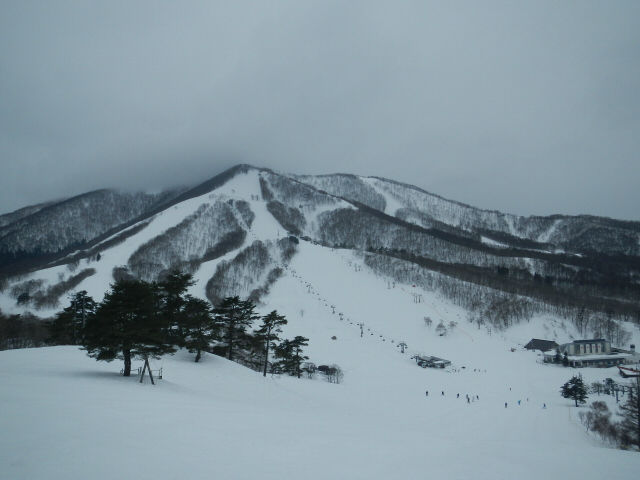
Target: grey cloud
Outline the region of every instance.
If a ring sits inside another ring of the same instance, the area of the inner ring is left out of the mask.
[[[636,2],[530,2],[296,2],[15,2],[4,2],[0,23],[0,211],[105,186],[149,189],[200,181],[240,161],[296,173],[346,172],[391,177],[476,206],[523,214],[584,213],[638,219],[639,137],[640,101],[636,91],[640,78],[640,8]]]

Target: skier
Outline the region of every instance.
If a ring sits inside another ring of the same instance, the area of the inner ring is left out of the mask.
[[[518,400],[518,404],[520,407],[521,403],[521,400]]]
[[[507,408],[507,402],[505,402],[505,408]]]
[[[458,392],[457,394],[457,398],[459,398],[460,394]]]
[[[429,393],[427,389],[426,391],[426,395],[428,398]]]
[[[441,393],[442,397],[443,396],[445,395],[443,390]]]
[[[546,403],[543,403],[543,409],[546,409]]]

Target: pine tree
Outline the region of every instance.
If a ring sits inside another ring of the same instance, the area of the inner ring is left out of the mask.
[[[301,336],[297,336],[292,340],[283,340],[279,345],[275,347],[274,352],[275,357],[281,359],[276,365],[276,371],[282,372],[300,378],[302,370],[300,365],[310,357],[303,355],[302,347],[308,346],[308,340],[310,339]]]
[[[97,360],[111,361],[120,357],[124,362],[123,376],[130,376],[132,358],[139,357],[143,358],[156,357],[176,351],[168,336],[169,324],[164,316],[159,314],[160,298],[158,285],[136,280],[122,280],[112,284],[110,291],[106,293],[104,300],[98,307],[94,316],[87,320],[82,344],[88,355]]]
[[[74,294],[70,298],[70,305],[57,314],[50,328],[50,341],[59,344],[66,344],[77,345],[81,344],[84,333],[84,328],[87,321],[95,315],[97,305],[93,298],[87,295],[87,292],[83,290]]]
[[[630,390],[626,402],[619,407],[620,409],[619,415],[622,415],[622,420],[621,425],[624,436],[628,441],[628,443],[635,445],[640,450],[640,377],[636,377],[635,385]]]
[[[225,346],[227,351],[227,357],[230,361],[234,359],[234,347],[247,338],[247,329],[259,316],[254,313],[255,305],[249,301],[241,301],[239,296],[225,298],[214,310],[215,320],[222,330],[222,336],[221,340]]]
[[[198,362],[201,358],[201,352],[209,347],[211,341],[217,338],[218,330],[217,326],[213,318],[210,306],[207,301],[187,295],[185,303],[180,312],[180,323],[182,330],[183,338],[182,342],[187,349],[192,353],[196,353],[195,362]]]
[[[165,316],[167,321],[171,327],[171,331],[175,338],[174,340],[177,345],[184,346],[186,334],[185,327],[180,323],[183,319],[182,313],[187,301],[186,294],[189,287],[195,284],[192,275],[187,273],[183,273],[174,270],[165,277],[158,285],[161,296],[161,306],[162,312]]]
[[[275,310],[262,318],[262,324],[256,332],[257,336],[264,341],[264,353],[263,376],[266,376],[268,363],[269,353],[270,348],[275,346],[274,341],[279,339],[278,335],[281,331],[281,326],[287,324],[287,320],[284,316],[280,315]]]
[[[574,376],[561,387],[561,393],[564,398],[570,398],[575,400],[575,406],[578,407],[578,402],[582,403],[586,403],[587,395],[587,390],[581,377],[582,376]]]
[[[302,336],[297,336],[292,340],[294,354],[293,358],[295,375],[299,378],[301,377],[301,365],[304,361],[309,359],[309,357],[302,354],[302,347],[308,346],[309,339]]]

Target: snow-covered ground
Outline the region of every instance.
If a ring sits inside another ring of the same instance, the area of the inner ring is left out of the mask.
[[[431,292],[423,292],[418,304],[412,285],[391,284],[372,274],[355,254],[300,242],[300,250],[261,307],[262,313],[276,309],[287,316],[286,337],[302,334],[310,338],[307,353],[316,364],[339,364],[345,372],[343,383],[336,385],[324,381],[262,375],[208,354],[199,365],[184,351],[155,362],[154,368],[163,366],[164,378],[155,386],[118,376],[121,363],[97,363],[72,346],[0,352],[0,479],[163,479],[184,478],[277,479],[298,477],[308,479],[389,479],[393,478],[492,479],[539,479],[541,475],[563,478],[598,479],[631,479],[640,467],[640,454],[612,449],[586,433],[571,402],[560,397],[558,388],[577,371],[540,363],[541,355],[523,350],[521,345],[534,336],[544,338],[554,331],[562,341],[572,334],[551,318],[542,318],[492,336],[468,324],[462,311]],[[452,367],[444,370],[422,369],[410,358],[415,351],[452,360]],[[618,376],[614,369],[579,369],[587,382]],[[440,321],[458,323],[445,337],[435,334],[435,325]],[[409,347],[403,355],[396,344],[403,339]],[[424,315],[434,319],[430,328],[424,324]]]

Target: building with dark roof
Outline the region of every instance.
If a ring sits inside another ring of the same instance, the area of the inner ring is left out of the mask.
[[[538,339],[531,339],[530,342],[525,345],[524,348],[530,350],[539,350],[545,352],[557,348],[559,345],[554,341]]]
[[[437,357],[433,356],[429,356],[415,355],[413,358],[415,359],[417,364],[424,368],[430,367],[431,368],[443,368],[447,367],[451,365],[451,361]]]

